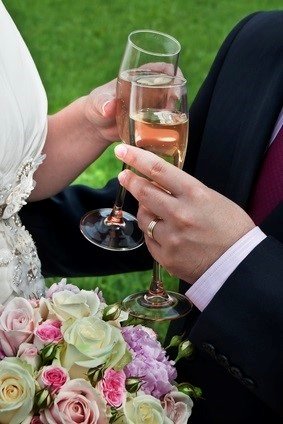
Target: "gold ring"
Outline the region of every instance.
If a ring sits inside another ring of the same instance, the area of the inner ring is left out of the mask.
[[[154,240],[155,240],[154,238],[153,231],[156,225],[160,220],[161,219],[157,218],[153,220],[149,223],[149,224],[147,228],[147,233],[148,237]]]

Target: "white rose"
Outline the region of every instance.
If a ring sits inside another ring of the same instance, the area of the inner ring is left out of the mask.
[[[172,420],[167,417],[163,409],[160,401],[152,396],[148,395],[141,394],[136,397],[129,398],[124,406],[124,416],[121,422],[129,424],[174,424]]]
[[[97,293],[93,291],[88,291],[82,290],[78,293],[74,293],[70,291],[65,290],[65,291],[56,292],[52,294],[52,299],[41,299],[41,309],[44,310],[44,306],[48,307],[49,315],[57,317],[61,321],[65,321],[69,319],[76,319],[84,317],[93,316],[100,312],[101,301],[100,300]]]
[[[18,424],[27,418],[33,407],[33,404],[35,392],[35,383],[30,371],[31,367],[26,364],[22,361],[16,358],[5,358],[0,363],[0,420],[1,424]]]
[[[64,322],[61,328],[64,338],[66,344],[62,350],[60,358],[62,366],[69,370],[71,378],[85,377],[88,369],[96,367],[106,363],[108,368],[115,368],[119,369],[119,363],[123,360],[123,367],[131,360],[131,356],[128,351],[126,344],[120,330],[114,326],[94,316],[90,316],[73,321]]]
[[[187,395],[181,392],[179,392],[176,388],[169,393],[166,394],[162,402],[166,415],[176,424],[186,424],[188,420],[191,415],[193,404],[192,399]]]

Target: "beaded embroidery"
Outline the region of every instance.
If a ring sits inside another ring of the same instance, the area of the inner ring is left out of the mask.
[[[10,184],[6,187],[0,187],[0,237],[2,235],[7,242],[7,249],[0,249],[0,267],[13,267],[9,283],[16,294],[27,298],[33,296],[39,297],[44,291],[44,283],[40,269],[40,262],[32,238],[29,233],[21,223],[20,219],[17,213],[25,203],[35,185],[33,175],[39,164],[43,162],[44,156],[42,155],[35,159],[33,158],[25,160],[19,168],[15,180],[14,185]]]
[[[41,154],[37,159],[30,158],[22,163],[18,170],[14,184],[10,184],[5,187],[0,187],[0,217],[3,219],[7,219],[13,215],[20,210],[22,206],[26,204],[26,201],[35,185],[35,181],[33,179],[33,175],[35,171],[38,167],[43,161],[45,156]]]

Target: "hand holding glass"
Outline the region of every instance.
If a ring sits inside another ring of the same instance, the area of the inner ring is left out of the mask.
[[[117,83],[117,110],[116,117],[119,134],[122,141],[126,143],[130,143],[129,128],[129,102],[132,83],[135,81],[139,81],[148,76],[154,76],[158,77],[160,74],[175,75],[177,70],[180,47],[179,42],[172,37],[166,34],[150,30],[139,30],[133,32],[129,35],[119,72]],[[139,228],[135,217],[129,213],[122,211],[126,190],[119,185],[115,203],[112,209],[106,208],[90,211],[82,218],[80,226],[82,232],[86,238],[94,244],[108,250],[131,250],[140,246],[143,242],[143,234]]]

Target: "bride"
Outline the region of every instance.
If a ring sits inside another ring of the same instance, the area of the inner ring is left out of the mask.
[[[69,184],[117,138],[115,119],[115,80],[94,90],[88,95],[77,100],[64,109],[52,116],[47,117],[47,101],[44,89],[34,63],[25,44],[7,11],[0,0],[0,91],[1,95],[0,108],[0,275],[0,304],[6,302],[13,296],[40,296],[44,291],[44,282],[41,275],[40,264],[34,243],[30,235],[21,223],[18,213],[27,200],[36,201],[53,195]]]

